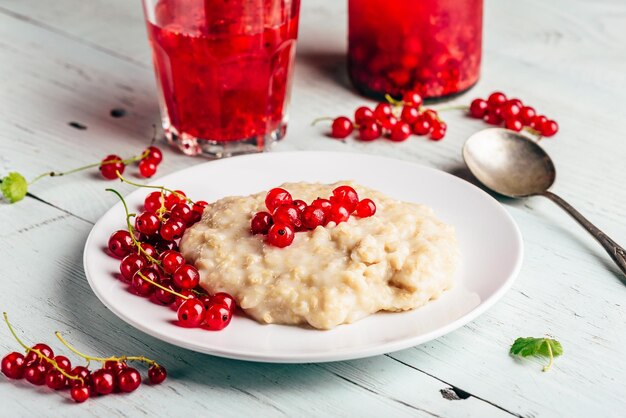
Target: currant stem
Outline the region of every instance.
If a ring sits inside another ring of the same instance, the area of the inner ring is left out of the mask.
[[[547,348],[548,346],[549,360],[549,364],[543,367],[542,371],[545,372],[546,372],[552,367],[554,358],[552,349],[550,344],[546,342]]]
[[[139,253],[143,253],[144,256],[152,263],[160,266],[160,261],[154,258],[146,252],[140,244],[140,242],[135,238],[134,229],[131,224],[130,218],[136,215],[134,214],[130,214],[125,200],[119,192],[113,189],[104,189],[115,194],[121,201],[123,205],[125,211],[126,217],[127,229],[133,243],[137,248]],[[119,171],[115,173],[119,175]]]
[[[126,178],[120,173],[116,171],[117,177],[123,182],[132,185],[136,187],[143,188],[158,189],[162,191],[166,191],[173,194],[179,198],[184,197],[187,202],[191,204],[195,204],[196,203],[189,198],[175,191],[164,187],[165,186],[155,186],[138,183],[131,181]]]
[[[99,167],[103,165],[114,164],[121,162],[125,165],[129,164],[133,162],[139,161],[149,155],[149,150],[145,150],[142,154],[138,156],[134,156],[126,159],[118,160],[117,159],[103,162],[94,163],[83,166],[63,172],[48,172],[40,174],[27,184],[31,185],[44,177],[56,177],[63,176],[71,174],[91,168]]]
[[[311,126],[315,126],[318,123],[324,121],[333,121],[334,119],[330,117],[318,117],[312,121]]]
[[[401,100],[398,100],[394,99],[391,95],[387,94],[384,95],[386,96],[384,96],[387,101],[388,102],[392,105],[397,106],[403,106],[404,104],[405,103]]]
[[[140,361],[147,364],[159,366],[159,364],[155,361],[143,356],[123,356],[117,357],[113,356],[109,357],[100,357],[90,356],[83,353],[79,351],[74,347],[67,342],[61,335],[59,331],[55,331],[55,336],[60,340],[63,345],[75,354],[83,358],[88,361],[98,361],[104,363],[111,360],[120,362],[125,361]]]
[[[9,321],[7,313],[3,312],[4,319],[11,333],[17,342],[28,352],[33,352],[38,355],[39,358],[49,363],[58,371],[64,376],[69,379],[74,380],[80,380],[83,385],[85,381],[80,377],[71,375],[64,370],[60,368],[55,360],[48,357],[43,354],[40,350],[29,347],[18,337],[12,326]]]
[[[185,300],[188,300],[190,297],[181,294],[177,292],[167,288],[155,282],[148,278],[139,271],[136,273],[143,279],[153,285],[167,292]]]

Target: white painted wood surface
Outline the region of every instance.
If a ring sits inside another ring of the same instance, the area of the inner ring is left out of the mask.
[[[95,178],[91,172],[42,182],[31,188],[32,196],[15,205],[0,204],[0,308],[10,313],[20,333],[31,341],[52,341],[54,329],[67,332],[78,347],[100,354],[143,353],[163,361],[172,376],[162,387],[142,386],[136,393],[95,399],[76,406],[63,395],[0,379],[1,416],[64,416],[68,415],[131,416],[496,416],[553,417],[623,416],[626,408],[626,282],[597,244],[552,203],[538,199],[502,202],[520,225],[527,246],[524,267],[512,290],[494,308],[468,326],[428,344],[372,359],[317,365],[265,365],[219,359],[179,349],[137,332],[107,311],[88,288],[81,265],[82,247],[92,224],[116,199],[102,191],[109,184]],[[39,2],[32,0],[0,0],[0,175],[16,169],[31,177],[45,170],[70,168],[114,152],[130,155],[141,149],[158,121],[155,88],[139,2],[108,0]],[[625,141],[626,123],[626,4],[621,0],[569,0],[540,1],[486,0],[484,71],[479,86],[453,103],[463,103],[498,88],[521,98],[560,121],[561,133],[544,143],[559,168],[556,190],[623,245],[626,241]],[[441,144],[415,139],[405,143],[340,143],[323,137],[324,128],[308,126],[314,117],[346,113],[364,101],[349,88],[345,74],[345,2],[333,0],[304,1],[289,135],[275,150],[312,149],[343,150],[388,155],[459,173],[462,166],[459,150],[465,138],[484,126],[459,114],[446,114],[450,132]],[[506,354],[514,338],[548,333],[562,341],[565,352],[550,373],[541,373],[539,361],[516,361]],[[201,161],[167,151],[160,175]],[[0,328],[0,351],[4,353],[17,348],[7,331]],[[111,119],[108,111],[117,106],[128,110],[125,118]],[[449,400],[452,386],[468,393],[467,399]],[[67,125],[73,120],[88,127],[80,131]]]

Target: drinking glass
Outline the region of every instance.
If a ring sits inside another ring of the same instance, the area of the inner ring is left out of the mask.
[[[262,151],[285,135],[300,6],[300,0],[143,0],[146,22],[156,75],[162,123],[167,139],[188,155],[202,154],[215,157]]]

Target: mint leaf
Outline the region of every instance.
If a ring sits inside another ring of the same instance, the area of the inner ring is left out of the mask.
[[[9,202],[12,203],[18,202],[24,198],[27,192],[28,184],[25,178],[20,174],[16,172],[10,172],[7,176],[2,179],[2,183],[0,183],[0,191]]]
[[[525,357],[532,356],[546,357],[550,359],[549,364],[544,367],[543,371],[549,370],[553,363],[553,359],[563,354],[563,349],[560,343],[556,340],[548,338],[540,338],[528,337],[524,338],[520,337],[515,340],[510,349],[510,355]]]

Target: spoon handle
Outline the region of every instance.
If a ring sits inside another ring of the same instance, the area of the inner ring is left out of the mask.
[[[598,241],[624,274],[626,275],[626,251],[587,219],[579,212],[564,200],[557,195],[549,191],[545,191],[539,195],[547,197],[558,205],[567,212],[582,226]]]

